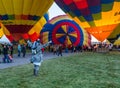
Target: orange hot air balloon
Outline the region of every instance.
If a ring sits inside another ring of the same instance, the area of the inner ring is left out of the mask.
[[[50,6],[51,6],[54,1],[55,0],[43,0],[45,1],[41,0],[0,0],[0,22],[3,23],[6,28],[6,30],[10,31],[9,32],[8,34],[10,38],[11,34],[10,36],[11,33],[13,37],[16,38],[17,38],[19,34],[21,37],[21,34],[28,33],[30,30],[40,19],[48,10]],[[6,3],[10,3],[8,4],[6,6]]]
[[[69,15],[79,24],[90,33],[100,41],[104,41],[112,32],[116,26],[117,26],[119,22],[120,24],[120,14],[119,16],[120,10],[120,0],[55,0],[55,1],[58,5],[65,13]]]

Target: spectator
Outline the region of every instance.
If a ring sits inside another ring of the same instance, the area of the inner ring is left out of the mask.
[[[10,55],[13,59],[13,52],[14,48],[13,50],[13,45],[10,45],[9,49],[10,51]]]
[[[62,57],[62,45],[60,43],[58,50],[58,56],[61,55]]]
[[[3,49],[2,51],[4,56],[3,59],[3,61],[4,63],[9,62],[8,52],[8,48],[6,44],[5,46],[4,44]]]
[[[21,55],[21,51],[22,49],[20,44],[19,43],[17,48],[18,50],[18,57],[22,56]]]
[[[23,43],[22,48],[23,57],[25,57],[26,53],[26,45],[24,44]]]

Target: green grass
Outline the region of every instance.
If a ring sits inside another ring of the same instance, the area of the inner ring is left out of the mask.
[[[1,70],[0,71],[0,88],[120,88],[120,52],[114,52],[105,54],[99,53],[94,53],[86,52],[81,54],[81,53],[68,57],[64,57],[55,59],[47,60],[43,62],[41,67],[40,68],[39,74],[37,77],[33,76],[33,65],[31,64],[29,64],[21,66],[9,68]]]

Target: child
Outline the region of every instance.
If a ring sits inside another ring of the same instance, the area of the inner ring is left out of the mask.
[[[40,43],[39,44],[36,49],[36,51],[35,56],[34,54],[30,60],[31,63],[33,63],[34,67],[33,73],[35,77],[36,76],[38,75],[39,68],[41,65],[43,54],[42,56],[43,52],[42,54],[42,48],[47,47],[51,42],[51,41],[43,45]]]

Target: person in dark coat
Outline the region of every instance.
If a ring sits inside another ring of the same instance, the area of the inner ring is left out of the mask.
[[[13,45],[10,45],[9,49],[10,51],[10,55],[13,59],[13,52],[14,48],[13,50]]]
[[[2,51],[4,56],[3,61],[4,63],[9,62],[8,51],[9,50],[7,45],[3,45],[3,50]]]
[[[26,45],[24,44],[23,43],[22,48],[23,57],[25,57],[26,53]]]

